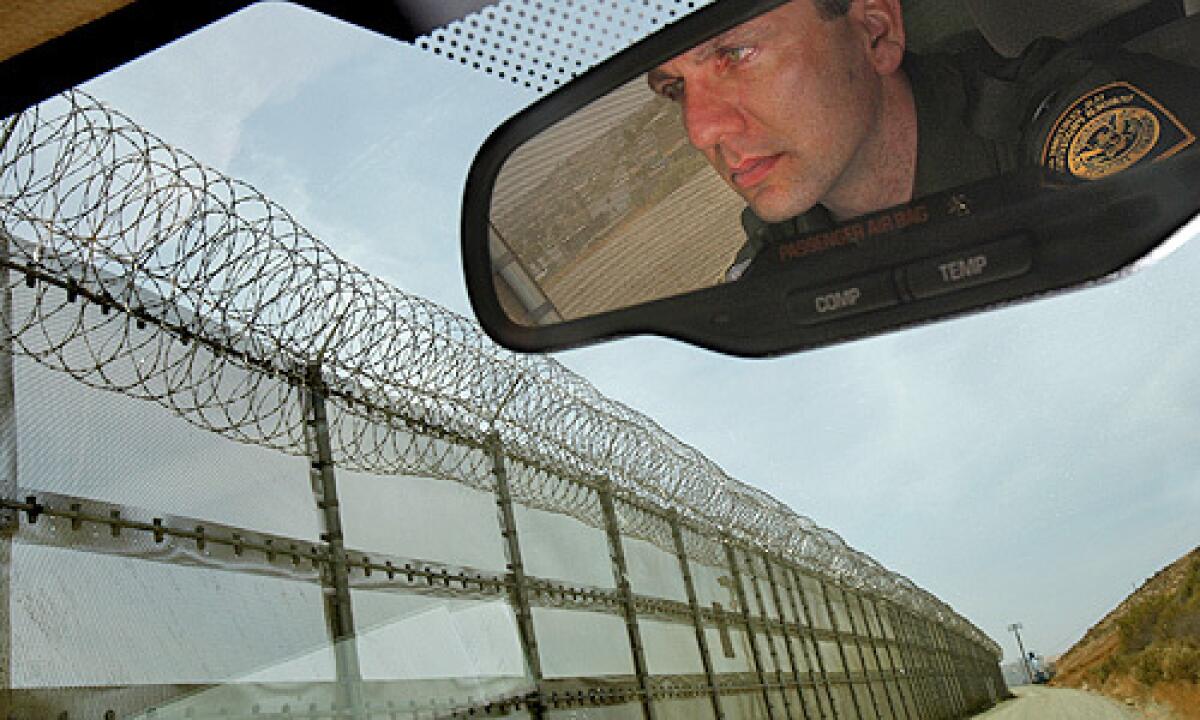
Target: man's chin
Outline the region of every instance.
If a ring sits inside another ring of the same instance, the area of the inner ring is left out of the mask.
[[[757,217],[766,222],[773,223],[788,220],[811,210],[816,202],[797,202],[795,198],[782,198],[767,191],[745,199]]]

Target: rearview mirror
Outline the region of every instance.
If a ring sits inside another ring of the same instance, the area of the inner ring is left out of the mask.
[[[1146,258],[1200,209],[1200,167],[1193,132],[1200,127],[1200,70],[1120,47],[1148,31],[1145,18],[1120,18],[1069,42],[1038,40],[1013,60],[998,56],[974,30],[931,39],[903,17],[898,0],[855,2],[840,16],[821,0],[717,2],[630,48],[514,117],[490,137],[471,168],[464,203],[462,234],[465,270],[472,304],[485,330],[502,345],[524,351],[553,350],[636,333],[657,333],[728,353],[757,356],[807,349],[1005,304],[1113,277]],[[1159,20],[1197,27],[1193,17]]]

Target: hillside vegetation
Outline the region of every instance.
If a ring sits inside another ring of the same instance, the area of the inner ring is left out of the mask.
[[[1059,660],[1054,685],[1096,690],[1119,700],[1168,708],[1179,718],[1200,720],[1200,551],[1200,546],[1156,574],[1091,629]]]

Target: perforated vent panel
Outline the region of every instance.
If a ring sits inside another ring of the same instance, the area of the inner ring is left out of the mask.
[[[517,84],[539,93],[549,92],[619,51],[683,16],[707,4],[712,0],[510,0],[496,4],[435,31],[417,42],[420,48],[477,70]]]

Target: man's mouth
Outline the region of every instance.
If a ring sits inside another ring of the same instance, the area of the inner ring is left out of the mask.
[[[781,156],[777,155],[750,158],[741,162],[736,166],[730,168],[732,183],[740,189],[749,189],[761,182],[772,170]]]

